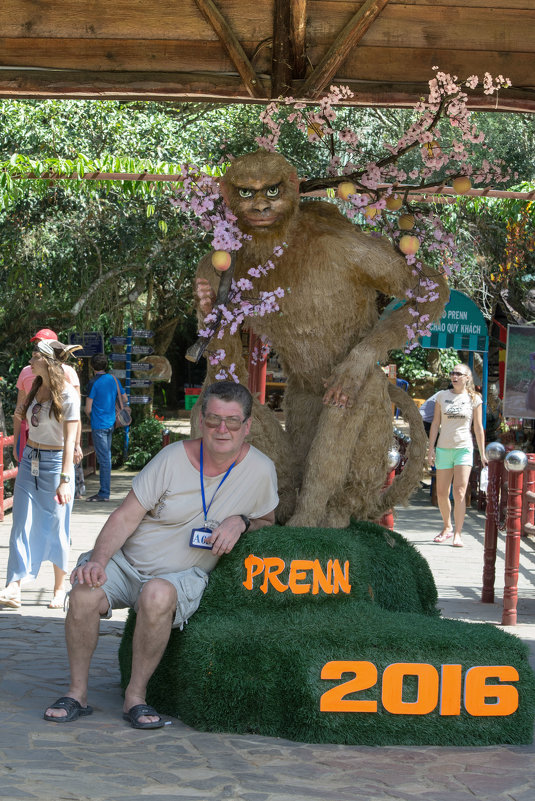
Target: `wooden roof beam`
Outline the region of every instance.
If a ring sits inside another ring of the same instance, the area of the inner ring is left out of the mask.
[[[302,96],[315,99],[331,81],[353,47],[357,45],[371,25],[387,4],[389,0],[366,0],[359,10],[346,25],[342,30],[326,54],[305,82],[302,88]]]
[[[216,6],[213,0],[195,0],[198,9],[215,31],[240,75],[249,94],[255,98],[263,98],[264,95],[261,84],[254,70],[241,45],[227,21]]]
[[[271,93],[272,99],[288,95],[292,80],[292,61],[290,36],[291,22],[291,8],[288,0],[275,0],[273,14],[272,74],[272,89]]]
[[[293,74],[296,79],[302,79],[305,77],[307,64],[306,55],[306,30],[307,0],[291,0],[290,36],[292,45],[293,57]]]

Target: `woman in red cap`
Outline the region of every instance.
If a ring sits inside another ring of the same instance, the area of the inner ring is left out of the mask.
[[[13,500],[13,511],[6,586],[0,593],[0,607],[21,608],[21,583],[36,578],[43,561],[52,561],[54,568],[54,593],[51,608],[61,608],[65,595],[63,585],[68,565],[70,540],[69,529],[73,498],[74,469],[73,456],[77,430],[80,418],[80,398],[75,389],[66,381],[62,363],[72,349],[56,341],[41,340],[37,342],[31,361],[31,368],[35,379],[23,405],[15,410],[15,419],[26,419],[29,429],[27,444],[24,450],[16,479]]]
[[[16,383],[18,393],[16,407],[22,407],[35,379],[31,365],[27,365],[21,370]],[[28,429],[25,420],[14,417],[13,429],[14,437],[13,453],[15,459],[18,463],[26,442]],[[58,341],[57,333],[48,328],[42,328],[29,341],[35,343],[42,341]],[[63,368],[66,381],[75,388],[80,396],[80,382],[77,373],[71,366],[64,364]],[[83,455],[81,447],[81,424],[77,433],[74,455],[75,464],[82,460]]]

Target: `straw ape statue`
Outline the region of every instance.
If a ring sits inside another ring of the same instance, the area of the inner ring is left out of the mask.
[[[412,322],[406,305],[378,321],[377,293],[402,299],[417,282],[405,260],[386,239],[370,237],[346,219],[332,203],[299,201],[299,185],[295,169],[281,155],[260,150],[234,160],[220,183],[225,201],[237,217],[241,231],[251,236],[237,253],[234,278],[247,277],[247,270],[272,258],[274,247],[284,242],[288,247],[265,277],[254,279],[254,290],[241,296],[246,297],[281,286],[285,291],[279,312],[248,318],[250,329],[271,341],[288,381],[284,396],[285,431],[270,409],[255,402],[250,440],[277,464],[281,501],[277,514],[279,522],[294,526],[347,527],[351,518],[375,520],[395,504],[405,502],[419,481],[427,443],[421,418],[412,399],[388,381],[378,362],[384,361],[390,349],[403,347],[407,337],[405,325]],[[387,491],[382,492],[388,471],[387,455],[392,442],[392,401],[401,409],[411,425],[410,457],[404,469]],[[196,293],[200,322],[212,308],[220,278],[207,254],[197,266]],[[226,349],[226,363],[236,362],[238,379],[247,386],[247,367],[240,337],[227,334],[213,346]],[[423,269],[438,282],[439,299],[420,306],[434,320],[441,316],[448,293],[445,282],[430,269]],[[207,383],[213,381],[217,370],[208,365]]]

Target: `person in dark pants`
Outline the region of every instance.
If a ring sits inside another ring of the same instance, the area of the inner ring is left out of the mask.
[[[111,470],[111,453],[112,439],[115,423],[115,405],[118,393],[121,393],[124,404],[128,405],[128,400],[124,389],[114,376],[107,374],[108,360],[105,354],[97,354],[91,358],[91,365],[95,373],[94,378],[89,382],[85,410],[86,415],[90,418],[93,444],[99,465],[100,488],[98,493],[88,498],[88,502],[108,501],[110,496]]]

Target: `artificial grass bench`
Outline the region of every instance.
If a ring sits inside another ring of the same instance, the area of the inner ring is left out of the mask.
[[[214,570],[200,607],[182,633],[174,630],[160,665],[149,683],[147,700],[161,712],[176,716],[189,726],[208,731],[262,734],[306,742],[378,745],[463,745],[518,744],[532,742],[535,701],[535,678],[528,663],[526,646],[517,638],[488,624],[470,624],[438,617],[436,588],[427,562],[401,535],[370,523],[359,522],[344,530],[269,528],[244,537]],[[131,646],[135,615],[132,611],[127,622],[119,653],[123,688],[130,676]]]

